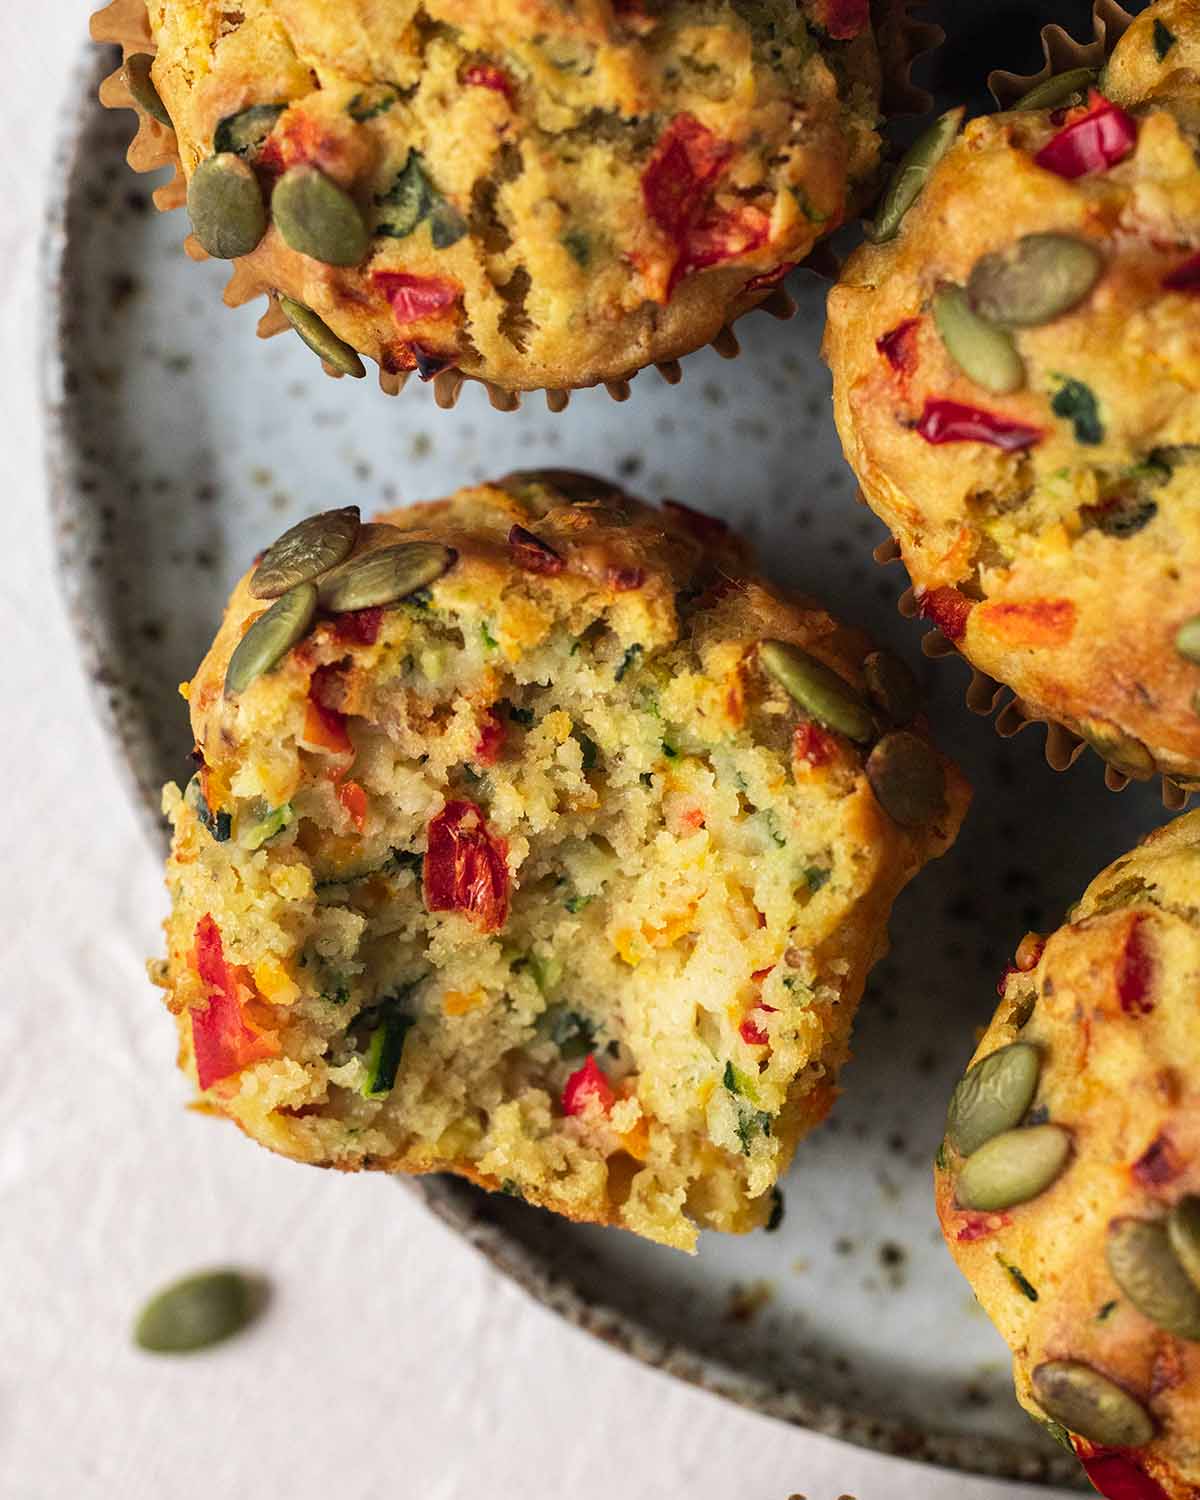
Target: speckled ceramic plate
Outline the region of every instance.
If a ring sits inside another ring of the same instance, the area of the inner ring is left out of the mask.
[[[934,1463],[1025,1479],[1072,1479],[1072,1462],[1020,1414],[1011,1396],[1007,1354],[941,1245],[931,1203],[930,1170],[947,1095],[995,1001],[995,977],[1025,929],[1053,924],[1093,874],[1164,816],[1153,788],[1107,794],[1094,759],[1060,778],[1043,764],[1037,730],[1006,744],[962,707],[965,668],[921,661],[916,628],[895,614],[902,575],[870,561],[883,530],[856,501],[830,419],[827,376],[818,359],[824,287],[793,277],[801,311],[789,325],[753,315],[740,326],[744,355],[729,363],[709,350],[687,359],[679,388],[644,374],[623,406],[600,391],[582,393],[557,417],[535,398],[516,414],[495,413],[475,386],[447,413],[420,387],[391,400],[364,384],[328,382],[295,337],[256,343],[252,308],[233,314],[220,305],[221,268],[184,260],[181,216],[159,217],[122,161],[131,121],[91,103],[107,60],[97,55],[82,70],[49,240],[48,398],[54,521],[65,583],[99,708],[156,840],[159,784],[186,775],[190,735],[177,689],[207,646],[229,588],[255,551],[304,511],[347,503],[373,507],[432,496],[512,467],[562,463],[615,475],[652,498],[670,492],[750,530],[784,582],[808,589],[922,666],[941,739],[972,776],[977,801],[955,852],[929,869],[895,908],[892,954],[877,968],[862,1008],[844,1094],[829,1124],[802,1145],[785,1186],[786,1216],[778,1232],[731,1240],[707,1235],[693,1260],[613,1231],[595,1232],[448,1180],[421,1183],[426,1202],[544,1303],[645,1360],[781,1419]]]

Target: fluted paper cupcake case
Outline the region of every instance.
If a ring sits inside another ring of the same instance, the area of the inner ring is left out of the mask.
[[[186,204],[187,188],[173,130],[148,116],[135,102],[125,77],[125,62],[133,53],[154,54],[157,47],[149,27],[145,0],[113,0],[91,18],[91,34],[95,41],[121,46],[123,64],[103,82],[98,96],[106,108],[135,110],[139,125],[126,157],[131,168],[140,174],[173,167],[172,179],[153,193],[154,205],[164,213]],[[931,105],[930,95],[912,82],[911,71],[917,60],[941,44],[945,34],[941,27],[914,19],[910,12],[921,0],[871,0],[883,75],[883,105],[887,114],[924,113]],[[234,266],[222,300],[233,310],[265,295],[269,305],[257,325],[257,335],[264,339],[292,329],[278,304],[275,289],[247,266],[240,263]],[[794,316],[798,306],[782,284],[751,295],[708,344],[724,359],[735,359],[741,351],[732,324],[750,311],[761,311],[784,321]],[[494,409],[518,411],[524,394],[456,369],[446,369],[431,378],[436,404],[443,409],[453,409],[466,382],[482,384]],[[801,265],[826,279],[835,280],[840,266],[822,241]],[[622,377],[599,382],[614,401],[623,402],[631,395],[631,382],[644,366]],[[386,395],[399,395],[413,372],[392,373],[379,369],[379,385]],[[683,356],[654,362],[653,366],[668,385],[681,382]],[[550,412],[566,410],[572,389],[547,389],[543,391]],[[210,259],[193,234],[184,239],[185,252],[196,262]],[[342,374],[321,362],[327,376],[340,380]]]
[[[1065,725],[1043,713],[966,660],[955,644],[933,627],[922,637],[921,650],[929,659],[961,658],[972,673],[963,699],[972,713],[992,718],[996,733],[1007,740],[1036,723],[1046,726],[1044,753],[1047,764],[1058,773],[1068,770],[1091,747]],[[1041,37],[1044,65],[1036,74],[1025,76],[996,69],[988,77],[988,86],[999,107],[1008,108],[1032,88],[1061,72],[1080,67],[1101,68],[1134,18],[1114,0],[1095,0],[1092,16],[1093,38],[1088,42],[1080,42],[1055,23],[1042,28]],[[1186,806],[1192,788],[1164,772],[1160,777],[1163,807],[1174,813]],[[884,566],[903,561],[899,544],[893,537],[874,549],[875,562]],[[897,608],[905,618],[917,618],[921,610],[912,584],[898,597]],[[1131,779],[1105,762],[1104,782],[1109,791],[1121,792]]]

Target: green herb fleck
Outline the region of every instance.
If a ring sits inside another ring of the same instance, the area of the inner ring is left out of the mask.
[[[803,187],[793,184],[791,191],[802,213],[809,222],[820,224],[827,222],[829,218],[829,214],[818,209],[813,205]]]
[[[1161,20],[1156,18],[1153,24],[1152,32],[1153,44],[1158,61],[1163,62],[1171,49],[1175,45],[1177,38]]]
[[[1076,441],[1086,445],[1097,445],[1104,440],[1104,429],[1099,414],[1098,402],[1091,388],[1077,379],[1060,376],[1064,383],[1052,398],[1051,406],[1055,415],[1072,422]]]
[[[535,716],[533,710],[518,706],[507,702],[506,707],[507,716],[513,721],[526,728],[531,727],[535,721]]]
[[[1102,1305],[1097,1314],[1097,1321],[1106,1321],[1119,1304],[1118,1299],[1112,1299]]]
[[[997,1253],[995,1257],[998,1263],[1008,1274],[1019,1291],[1031,1302],[1036,1302],[1040,1299],[1038,1292],[1023,1274],[1019,1267],[1005,1261],[1001,1254]]]
[[[626,650],[620,663],[615,671],[615,681],[620,682],[625,676],[628,671],[636,665],[643,653],[643,647],[639,644],[634,644]]]
[[[347,112],[356,123],[363,123],[387,112],[397,101],[399,96],[394,90],[385,88],[379,91],[362,91],[353,96],[347,107]]]
[[[815,893],[821,889],[830,879],[831,871],[827,868],[813,865],[805,868],[803,874],[810,892]]]
[[[499,644],[498,640],[491,634],[487,621],[480,621],[480,634],[486,648],[490,650],[496,649]]]
[[[465,236],[468,231],[467,221],[445,198],[436,202],[430,214],[430,227],[433,247],[439,250],[448,248]]]
[[[580,745],[582,758],[582,769],[586,772],[593,770],[597,765],[599,757],[599,749],[595,742],[583,731],[576,726],[573,730],[573,736]]]
[[[662,743],[662,749],[665,756],[669,759],[673,759],[678,758],[679,751],[665,740]]]
[[[587,234],[581,230],[573,229],[567,231],[562,235],[561,242],[572,258],[582,268],[586,268],[590,262],[591,254],[591,247],[590,240]]]
[[[588,1017],[565,1006],[555,1006],[546,1012],[550,1040],[558,1047],[563,1059],[570,1060],[581,1058],[596,1049],[596,1026]]]
[[[738,1094],[738,1089],[735,1070],[731,1061],[727,1061],[725,1067],[723,1078],[723,1085],[730,1093]]]
[[[407,1034],[415,1023],[415,1018],[390,1008],[371,1031],[364,1059],[366,1074],[362,1086],[363,1098],[380,1099],[386,1097],[394,1086]]]
[[[771,1133],[772,1116],[764,1111],[739,1111],[739,1117],[736,1127],[736,1132],[744,1155],[749,1155],[754,1135],[761,1134],[768,1137]]]
[[[380,211],[375,231],[378,235],[394,238],[405,238],[412,233],[430,212],[435,198],[435,193],[424,166],[420,153],[410,150],[404,166],[388,190],[376,198],[376,206]]]
[[[945,1140],[943,1139],[938,1148],[935,1158],[935,1166],[938,1170],[942,1171],[946,1170],[948,1163]]]
[[[568,912],[573,914],[577,914],[589,904],[595,897],[589,895],[575,894],[569,897],[565,900],[564,905]]]
[[[1076,1456],[1069,1432],[1063,1425],[1051,1419],[1034,1419],[1039,1421],[1051,1437],[1061,1446],[1074,1456]]]
[[[516,1180],[511,1178],[504,1178],[501,1183],[500,1190],[502,1194],[520,1199],[523,1199],[524,1196],[520,1187]]]
[[[771,1207],[768,1219],[765,1226],[765,1232],[772,1233],[779,1229],[785,1216],[785,1206],[783,1192],[777,1187],[772,1187],[771,1192]]]
[[[639,780],[644,787],[653,787],[653,774],[649,772],[644,772],[640,774]]]
[[[346,1004],[350,998],[350,992],[346,980],[340,976],[333,979],[332,988],[321,991],[320,997],[323,1001],[338,1006]]]

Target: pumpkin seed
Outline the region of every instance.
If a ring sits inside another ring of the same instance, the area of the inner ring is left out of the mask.
[[[267,214],[260,187],[251,168],[235,154],[223,153],[208,158],[196,167],[188,186],[187,205],[193,231],[205,251],[217,259],[231,259],[250,254],[262,240],[267,228]]]
[[[317,590],[312,583],[303,583],[290,590],[274,602],[268,610],[254,621],[239,642],[230,659],[225,677],[224,690],[228,696],[238,695],[259,677],[273,668],[308,631],[317,607]]]
[[[317,314],[304,305],[280,293],[277,297],[280,308],[304,343],[332,369],[355,378],[364,378],[366,371],[363,362],[353,347],[337,336]]]
[[[244,156],[256,153],[271,132],[276,122],[287,106],[283,103],[254,105],[222,119],[217,126],[214,136],[213,148],[216,153],[232,153]]]
[[[216,1270],[194,1274],[168,1286],[149,1301],[139,1315],[134,1328],[134,1340],[141,1349],[156,1353],[184,1353],[204,1349],[237,1333],[257,1316],[265,1301],[263,1285],[237,1271]]]
[[[369,236],[362,217],[353,199],[344,189],[314,166],[302,165],[287,170],[276,184],[272,198],[272,217],[285,243],[293,250],[327,264],[341,266],[355,265],[362,260],[368,248]]]
[[[1155,773],[1155,762],[1150,752],[1142,742],[1111,725],[1100,721],[1089,720],[1079,723],[1078,730],[1080,736],[1112,767],[1133,780],[1149,780]]]
[[[1175,636],[1175,645],[1177,652],[1191,662],[1200,664],[1200,614],[1185,621],[1178,629]]]
[[[1168,1216],[1167,1227],[1169,1242],[1177,1260],[1193,1284],[1200,1289],[1200,1197],[1188,1194],[1176,1203]]]
[[[256,598],[269,599],[278,597],[297,584],[313,580],[345,560],[352,552],[360,530],[359,508],[350,506],[306,518],[283,534],[264,554],[250,582],[250,591]]]
[[[1076,95],[1085,96],[1090,86],[1096,82],[1098,75],[1097,69],[1079,67],[1046,79],[1037,84],[1010,106],[1013,111],[1056,108],[1066,104]]]
[[[1121,1387],[1083,1362],[1062,1360],[1042,1363],[1032,1372],[1032,1387],[1037,1400],[1050,1417],[1091,1442],[1111,1447],[1142,1447],[1154,1436],[1154,1423],[1145,1408]]]
[[[126,84],[135,102],[141,110],[163,125],[173,128],[173,124],[151,75],[151,67],[154,61],[153,54],[135,53],[127,57],[124,64],[124,75]]]
[[[458,554],[438,542],[410,541],[376,549],[352,559],[326,575],[319,584],[320,602],[324,608],[334,612],[351,611],[395,603],[436,581],[452,566]]]
[[[968,278],[967,293],[972,309],[983,318],[1012,327],[1042,326],[1079,305],[1089,295],[1105,268],[1102,254],[1090,241],[1065,233],[1045,232],[1026,235],[1002,251],[991,252],[976,262]]]
[[[1025,366],[1010,334],[973,311],[966,291],[960,286],[945,283],[934,295],[932,305],[935,327],[949,355],[968,378],[988,392],[1000,395],[1017,391],[1025,383]]]
[[[1071,1137],[1067,1131],[1052,1123],[1026,1128],[1011,1129],[991,1137],[968,1158],[959,1175],[956,1188],[956,1200],[961,1207],[985,1211],[1000,1211],[1028,1201],[1045,1191],[1064,1170],[1071,1151]]]
[[[920,195],[931,172],[949,150],[958,134],[965,112],[964,107],[957,107],[945,113],[911,145],[899,161],[881,201],[880,207],[869,236],[873,243],[883,243],[895,237],[906,214]]]
[[[874,729],[872,717],[865,703],[841,676],[797,646],[777,640],[767,640],[760,645],[759,655],[762,666],[807,714],[821,724],[859,743],[871,739]]]
[[[1109,1224],[1106,1242],[1106,1260],[1114,1280],[1137,1309],[1158,1326],[1183,1339],[1200,1342],[1200,1294],[1174,1253],[1165,1222],[1124,1217],[1115,1219]]]
[[[880,650],[870,653],[864,660],[862,669],[869,698],[893,723],[902,726],[911,723],[920,709],[922,694],[916,676],[903,660],[889,652]]]
[[[884,736],[873,749],[866,763],[866,773],[876,799],[887,814],[902,828],[915,828],[927,825],[945,809],[945,775],[940,761],[928,742],[907,730],[897,730]]]
[[[990,1139],[1018,1125],[1031,1104],[1036,1089],[1041,1063],[1039,1050],[1031,1044],[1018,1042],[1001,1047],[972,1066],[954,1089],[947,1115],[947,1133],[953,1146],[965,1156],[969,1156]]]
[[[567,469],[547,468],[513,471],[497,481],[498,487],[520,494],[530,488],[553,489],[564,499],[571,504],[600,503],[621,499],[622,493],[617,485],[589,473]]]

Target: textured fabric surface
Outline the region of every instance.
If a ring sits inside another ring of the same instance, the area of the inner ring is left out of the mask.
[[[648,1370],[564,1325],[515,1289],[389,1181],[338,1177],[280,1161],[184,1107],[185,1084],[172,1073],[173,1038],[143,975],[143,956],[156,950],[165,900],[160,871],[94,720],[53,575],[34,374],[42,208],[67,76],[86,36],[86,0],[45,0],[20,14],[19,61],[0,96],[0,254],[1,446],[9,559],[0,604],[5,661],[0,758],[0,893],[0,1278],[0,1494],[7,1500],[209,1500],[244,1492],[300,1500],[403,1494],[417,1500],[698,1497],[831,1500],[847,1491],[863,1500],[1034,1500],[1048,1491],[970,1480],[861,1452],[742,1412]],[[215,1353],[178,1364],[136,1354],[128,1343],[132,1312],[154,1286],[200,1265],[231,1261],[270,1272],[278,1295],[255,1332]]]

